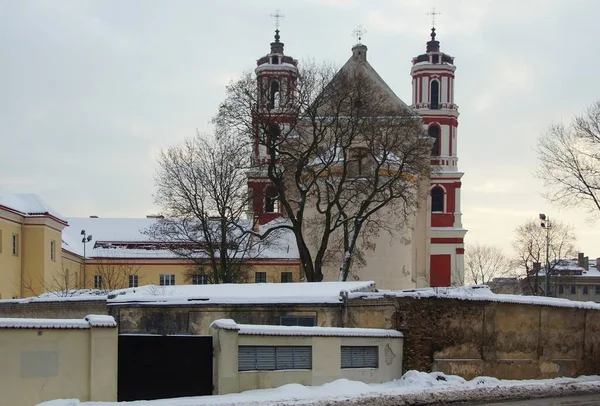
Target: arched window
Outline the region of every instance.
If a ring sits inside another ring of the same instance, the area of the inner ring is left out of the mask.
[[[278,100],[276,100],[280,90],[279,82],[275,80],[274,79],[271,83],[270,88],[270,97],[269,108],[273,108],[278,104]]]
[[[265,201],[265,207],[264,209],[265,213],[275,213],[279,211],[278,202],[278,195],[276,190],[272,188],[268,188],[266,192]]]
[[[444,212],[444,189],[439,186],[435,186],[431,191],[431,211],[434,212]]]
[[[439,82],[436,80],[432,80],[430,83],[430,108],[433,109],[439,109]]]
[[[441,155],[440,146],[440,127],[436,125],[431,125],[428,129],[428,133],[429,137],[433,138],[432,155],[433,156],[439,156]]]

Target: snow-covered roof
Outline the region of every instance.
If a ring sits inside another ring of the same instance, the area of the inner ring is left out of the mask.
[[[34,318],[0,318],[0,328],[9,329],[88,329],[91,327],[116,327],[117,325],[113,317],[105,315],[89,315],[82,319],[46,319],[42,318],[38,319]]]
[[[86,258],[114,258],[118,259],[131,258],[138,259],[142,258],[165,259],[179,258],[176,254],[167,249],[126,248],[122,245],[129,243],[153,243],[150,236],[145,232],[159,220],[155,218],[111,218],[88,217],[84,218],[67,218],[69,225],[63,230],[62,239],[62,248],[82,257],[84,253],[84,246],[82,239],[81,230],[85,230],[87,234],[92,236],[91,241],[86,244]],[[254,247],[257,253],[248,257],[254,259],[298,260],[299,256],[293,233],[288,230],[279,230],[275,243],[265,246],[259,244]],[[279,225],[282,220],[277,219],[260,227],[260,232],[265,232],[268,227]],[[115,246],[109,248],[111,244]]]
[[[4,207],[17,212],[26,217],[45,215],[50,215],[64,222],[64,220],[57,211],[52,208],[38,196],[34,194],[18,194],[12,193],[0,186],[0,206]]]
[[[375,293],[349,293],[349,299],[354,298],[376,299],[387,297],[410,297],[418,299],[423,298],[439,298],[478,301],[484,301],[521,304],[534,305],[543,305],[559,307],[566,307],[587,309],[600,310],[600,303],[579,301],[572,301],[567,299],[539,296],[532,296],[505,294],[494,294],[487,285],[476,285],[470,286],[450,288],[428,288],[396,291],[386,290],[380,290]]]
[[[211,326],[219,329],[236,331],[241,335],[281,336],[311,336],[334,337],[378,337],[399,338],[404,337],[402,333],[398,331],[389,329],[353,328],[325,327],[287,326],[237,324],[233,319],[220,319],[211,323]]]
[[[292,304],[306,303],[317,304],[339,303],[341,299],[341,292],[375,292],[375,284],[371,281],[361,281],[359,282],[330,282],[308,283],[273,283],[241,284],[192,285],[158,286],[150,285],[113,292],[108,299],[108,304],[129,303],[162,304]]]

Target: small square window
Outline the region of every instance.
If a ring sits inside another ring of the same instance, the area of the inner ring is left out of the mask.
[[[292,272],[281,272],[281,282],[284,283],[289,283],[293,282],[293,277]]]
[[[196,274],[191,276],[191,283],[194,285],[203,285],[208,284],[208,275]]]
[[[134,288],[139,286],[139,280],[138,275],[129,275],[128,278],[128,282],[129,288]]]
[[[175,275],[173,274],[160,274],[159,277],[159,285],[162,286],[170,286],[175,285]]]
[[[266,283],[266,272],[255,272],[255,283]]]
[[[103,279],[101,275],[94,275],[93,280],[93,288],[96,289],[102,289],[103,287]]]

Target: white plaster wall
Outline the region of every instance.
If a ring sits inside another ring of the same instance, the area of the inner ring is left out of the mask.
[[[440,97],[440,102],[443,103],[447,103],[448,101],[448,94],[447,90],[448,82],[448,78],[449,77],[445,76],[441,78],[440,84],[441,88]]]

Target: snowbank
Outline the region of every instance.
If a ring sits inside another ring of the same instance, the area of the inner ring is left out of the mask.
[[[288,404],[307,405],[334,404],[338,402],[344,405],[384,405],[425,404],[437,402],[441,399],[459,401],[512,398],[538,397],[600,392],[600,376],[573,378],[562,378],[542,380],[501,380],[489,377],[480,377],[467,381],[459,376],[447,375],[437,372],[428,373],[408,370],[400,379],[380,384],[370,384],[342,379],[320,386],[310,387],[297,384],[288,384],[278,388],[248,391],[236,394],[202,397],[196,397],[130,402],[126,405],[163,406],[198,406],[202,405],[221,406],[239,405],[244,406],[271,406]],[[117,406],[118,402],[80,402],[73,399],[43,402],[37,406]]]

